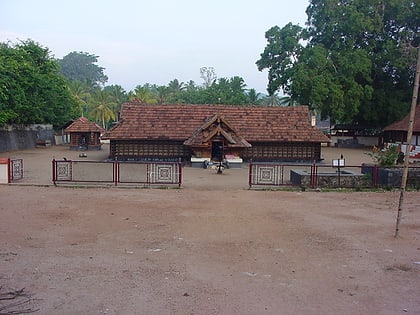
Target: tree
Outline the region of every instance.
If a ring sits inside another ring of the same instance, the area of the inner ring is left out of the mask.
[[[241,77],[236,76],[229,79],[227,78],[220,78],[216,81],[215,81],[207,88],[198,89],[195,94],[196,98],[194,103],[205,104],[218,104],[241,105],[249,104],[249,100],[246,93],[245,89],[246,85]]]
[[[117,112],[121,110],[121,105],[126,102],[127,102],[129,98],[127,92],[119,85],[112,85],[104,87],[104,91],[106,91],[110,97],[111,101],[116,104],[116,110]]]
[[[155,92],[158,104],[165,104],[170,96],[171,95],[170,88],[166,86],[158,86],[155,88]]]
[[[96,64],[99,57],[85,52],[71,52],[58,61],[60,65],[60,70],[63,75],[70,81],[77,81],[85,83],[93,87],[97,87],[102,86],[108,81],[108,77],[104,73],[105,68],[101,67]]]
[[[257,105],[261,104],[261,93],[255,92],[257,91],[253,88],[252,88],[248,90],[247,95],[248,99],[248,103],[252,105]]]
[[[90,93],[90,89],[86,84],[79,81],[72,81],[70,82],[69,83],[69,88],[70,92],[75,100],[76,100],[78,106],[78,110],[82,115],[82,117],[87,110],[87,101],[91,95]]]
[[[281,99],[278,95],[278,93],[273,93],[275,94],[269,95],[267,96],[262,99],[262,103],[263,105],[274,106],[282,106]]]
[[[150,84],[146,84],[142,86],[138,85],[134,90],[134,92],[130,92],[129,95],[129,99],[132,100],[136,99],[140,102],[146,104],[156,104],[158,101],[156,97]]]
[[[92,95],[91,99],[89,101],[90,107],[92,108],[91,113],[95,120],[101,122],[104,129],[105,129],[107,125],[111,120],[116,121],[115,107],[115,103],[112,99],[111,95],[106,91],[98,88]]]
[[[169,101],[173,103],[177,103],[181,101],[182,99],[182,93],[186,90],[186,86],[184,82],[179,82],[178,79],[174,79],[168,83],[167,90],[166,89],[168,100]]]
[[[39,123],[52,124],[56,127],[61,125],[76,115],[77,111],[77,103],[71,94],[68,88],[67,82],[58,72],[59,66],[55,60],[51,57],[48,49],[31,40],[27,40],[17,44],[7,43],[0,43],[0,124],[26,124]]]
[[[201,77],[204,81],[204,87],[207,88],[211,86],[217,79],[217,76],[214,68],[212,67],[201,67],[200,70],[200,79]]]
[[[297,62],[303,48],[302,44],[300,42],[303,35],[303,30],[300,26],[289,23],[281,29],[277,26],[272,27],[266,32],[265,36],[268,42],[266,47],[261,55],[261,57],[256,63],[259,71],[265,69],[269,69],[268,76],[269,81],[267,89],[269,95],[273,95],[277,91],[282,88],[285,93],[289,93],[290,78],[293,72],[293,67]]]
[[[410,44],[418,34],[419,5],[413,0],[391,0],[387,1],[371,0],[311,0],[307,9],[308,19],[306,30],[289,23],[284,28],[274,27],[267,31],[266,36],[268,43],[257,64],[259,70],[268,69],[268,92],[272,93],[281,89],[295,100],[320,112],[323,117],[330,116],[337,121],[383,126],[402,117],[407,111],[410,103],[416,58],[416,49]]]

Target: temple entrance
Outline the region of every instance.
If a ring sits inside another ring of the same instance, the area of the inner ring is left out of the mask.
[[[80,135],[79,142],[79,149],[88,149],[89,143],[89,135],[85,133],[84,133]]]
[[[213,141],[212,144],[212,152],[211,159],[214,161],[220,162],[223,161],[223,142],[221,141]]]

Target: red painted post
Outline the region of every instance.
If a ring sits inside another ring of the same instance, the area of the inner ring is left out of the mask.
[[[9,185],[11,183],[11,179],[12,175],[11,174],[12,170],[11,165],[11,159],[9,158],[7,159],[8,177],[8,181]]]
[[[372,183],[373,187],[375,187],[376,188],[378,184],[378,166],[375,164],[372,170]]]
[[[252,159],[249,164],[249,188],[252,188]]]
[[[179,188],[181,187],[182,183],[182,165],[181,160],[180,158],[178,163],[179,173]]]
[[[311,177],[310,182],[311,188],[314,188],[314,164],[311,165],[311,170],[310,175],[311,173],[310,177],[311,175],[310,179]]]
[[[314,162],[311,166],[311,188],[316,188],[317,184],[317,166]]]
[[[117,186],[117,184],[119,181],[120,180],[119,175],[119,166],[120,166],[118,161],[114,161],[113,164],[113,169],[114,175],[113,173],[114,181],[114,185]]]
[[[56,162],[54,158],[52,161],[52,180],[54,185],[56,186]]]

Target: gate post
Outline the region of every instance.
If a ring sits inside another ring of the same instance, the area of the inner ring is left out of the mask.
[[[182,163],[181,158],[179,158],[178,163],[178,175],[179,173],[178,184],[179,188],[181,187],[182,183]]]
[[[375,189],[378,185],[378,166],[375,164],[372,171],[372,184],[374,188],[375,186]]]
[[[55,158],[53,158],[52,163],[52,180],[54,185],[56,186],[56,162]]]
[[[249,171],[248,180],[249,188],[252,188],[252,160],[250,160],[249,165]]]
[[[113,163],[113,173],[114,185],[117,186],[117,184],[119,181],[119,166],[120,166],[118,161],[114,160]]]
[[[10,184],[12,180],[12,171],[11,160],[9,157],[7,160],[7,182]]]
[[[314,162],[311,166],[311,187],[312,189],[316,188],[317,184],[317,166]]]

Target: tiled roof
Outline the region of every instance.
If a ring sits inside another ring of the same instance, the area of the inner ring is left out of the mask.
[[[320,130],[310,125],[308,108],[306,106],[284,107],[249,106],[215,105],[188,105],[184,104],[170,105],[148,105],[133,101],[123,105],[121,113],[121,121],[105,134],[105,138],[113,140],[175,140],[184,141],[188,139],[204,124],[215,115],[222,116],[235,131],[237,135],[249,142],[270,142],[274,141],[283,142],[326,142],[330,141]]]
[[[409,113],[401,120],[393,123],[384,128],[384,131],[408,131],[410,113]],[[413,132],[420,132],[420,105],[417,105],[415,115],[413,128]]]
[[[237,134],[227,121],[222,117],[224,116],[214,115],[194,132],[190,138],[184,141],[184,145],[195,146],[199,146],[208,143],[209,139],[213,138],[213,136],[217,134],[221,134],[227,141],[229,147],[252,147],[244,138]]]
[[[105,131],[102,127],[95,123],[90,121],[86,118],[85,117],[81,117],[77,119],[76,119],[73,123],[64,130],[68,133],[73,132],[98,132],[102,133]]]

